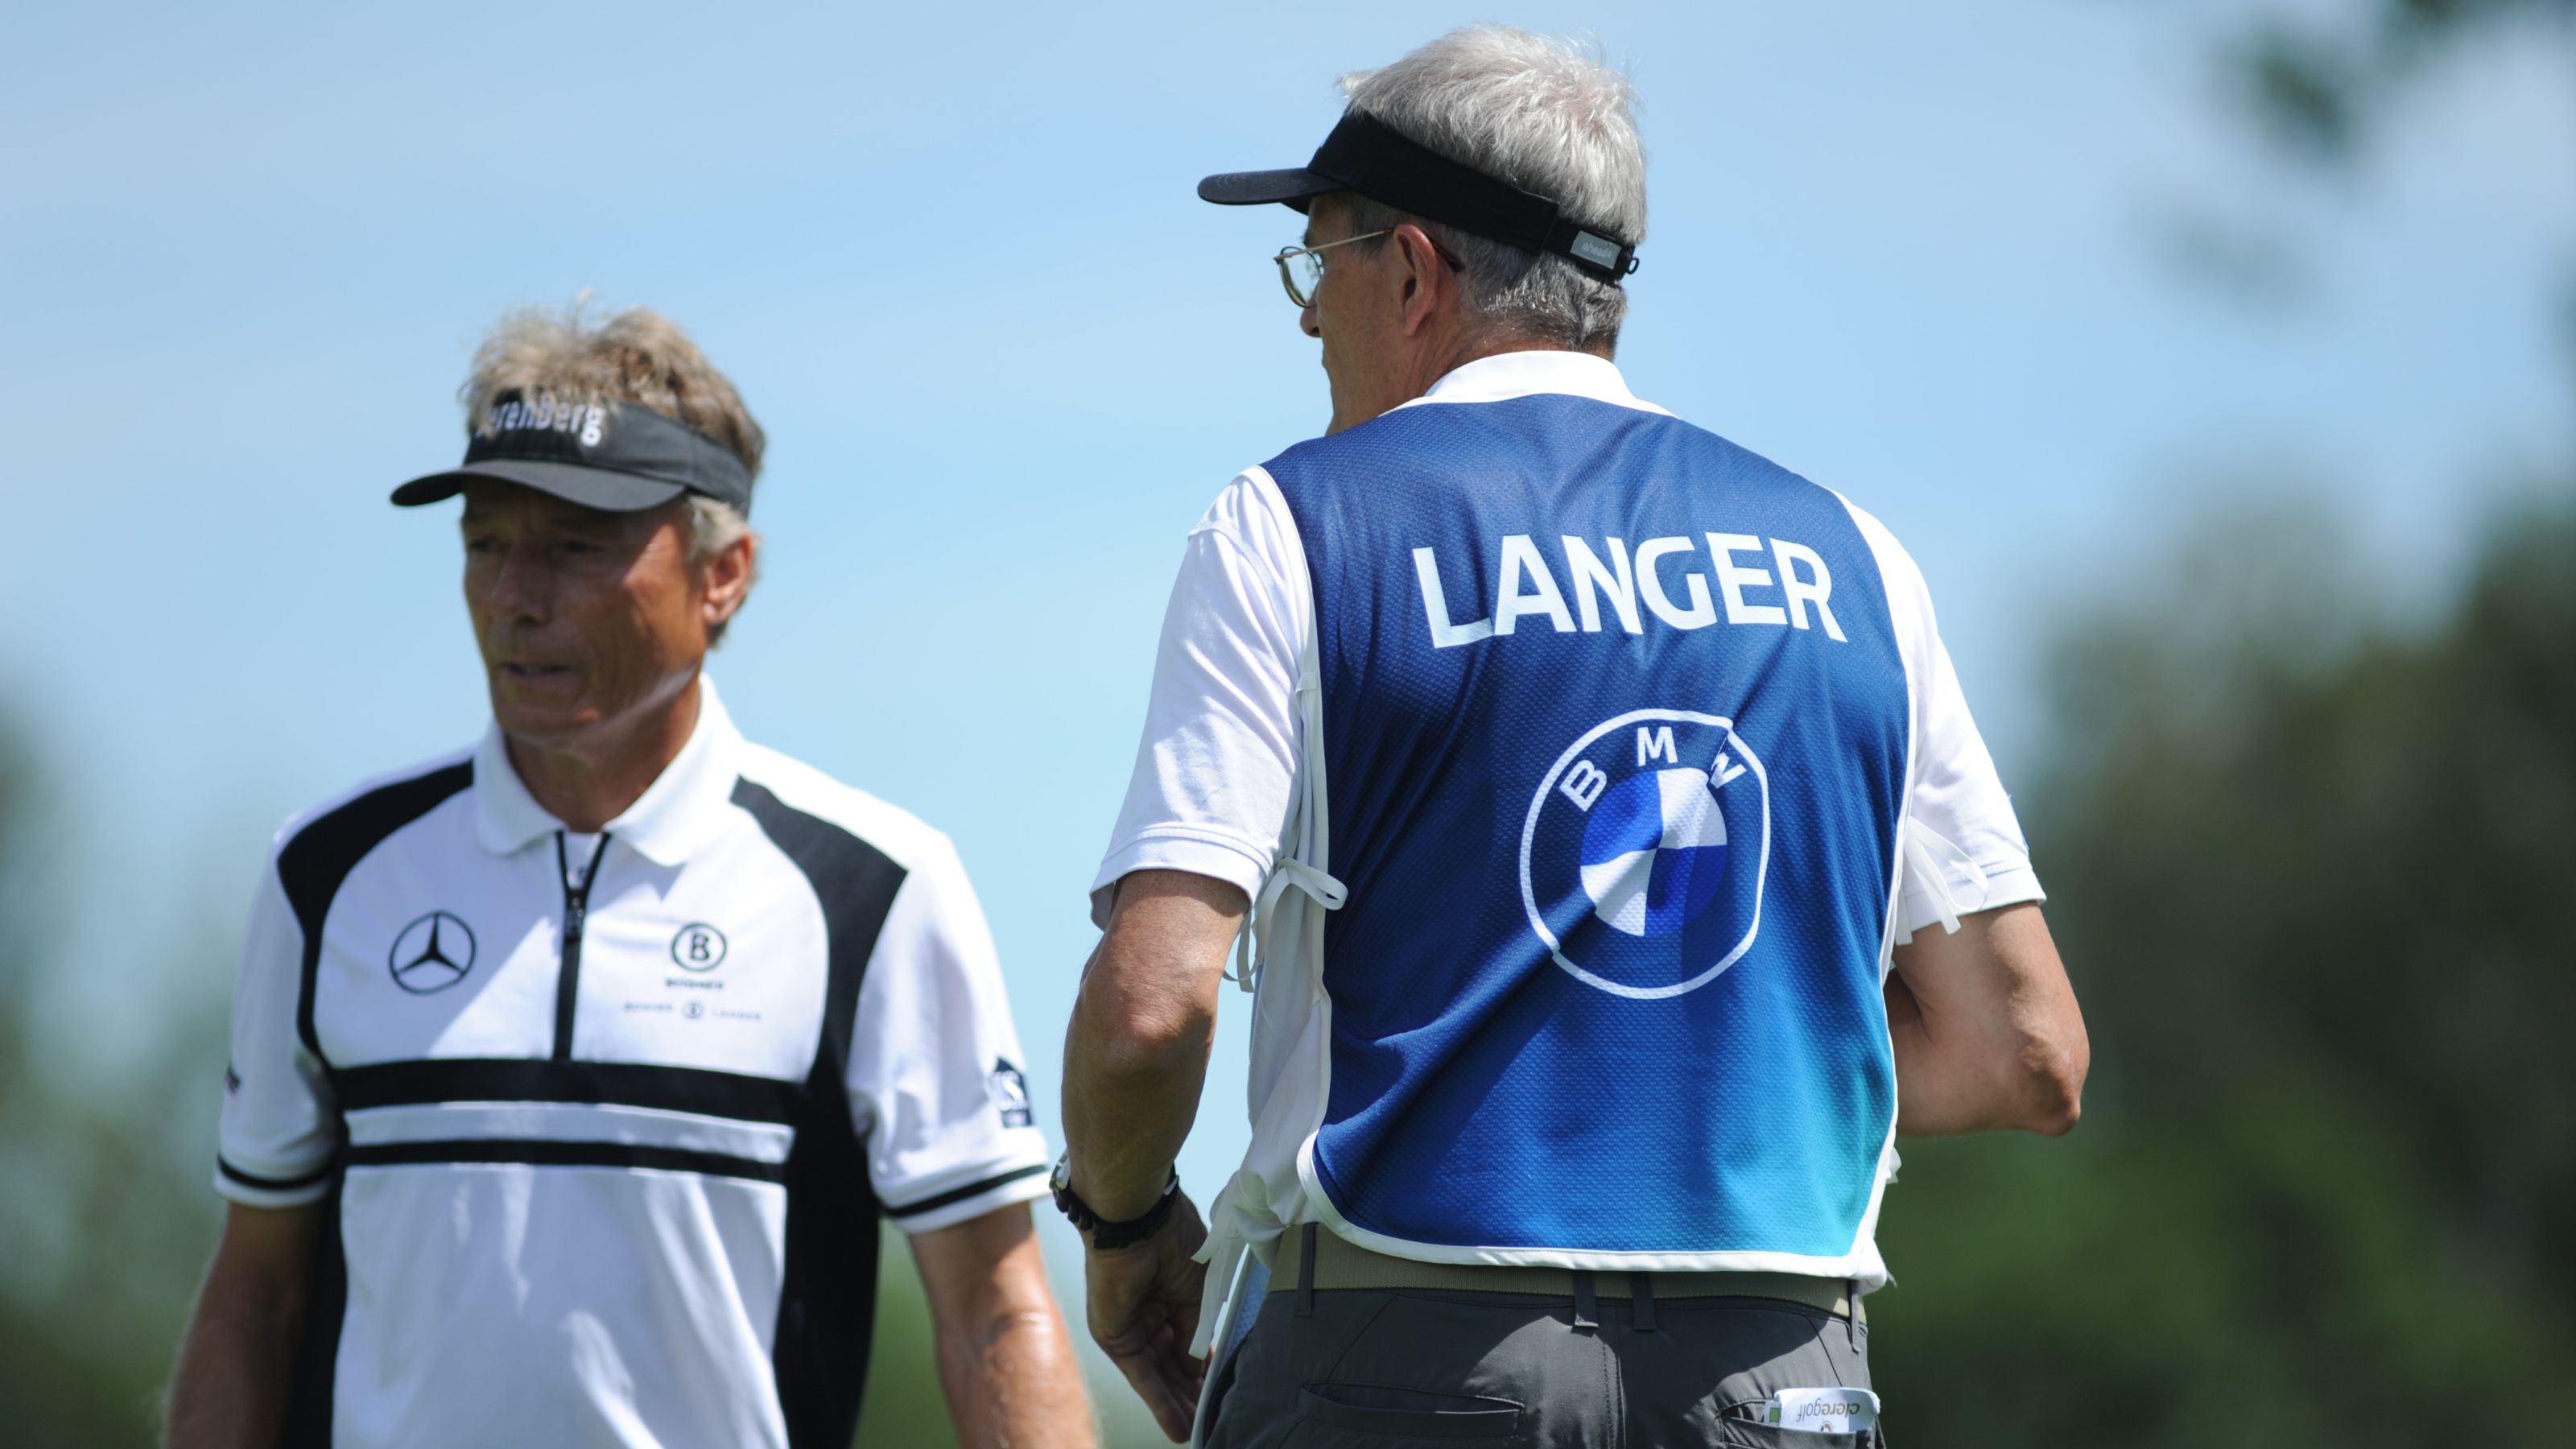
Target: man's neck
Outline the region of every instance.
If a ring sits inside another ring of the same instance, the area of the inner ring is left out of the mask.
[[[636,803],[685,748],[700,717],[700,686],[695,675],[673,697],[561,744],[505,738],[509,762],[534,801],[568,829],[581,834],[595,833]]]
[[[1561,342],[1514,333],[1481,332],[1461,339],[1449,347],[1425,355],[1425,373],[1411,397],[1423,397],[1438,381],[1468,364],[1488,358],[1514,353],[1538,351],[1558,352],[1569,351]],[[1604,352],[1587,351],[1582,355],[1608,357]]]

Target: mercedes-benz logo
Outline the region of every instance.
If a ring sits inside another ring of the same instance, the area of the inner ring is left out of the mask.
[[[437,909],[408,924],[395,940],[387,962],[395,983],[412,994],[431,994],[453,986],[468,974],[476,958],[476,941],[470,928],[457,915]]]

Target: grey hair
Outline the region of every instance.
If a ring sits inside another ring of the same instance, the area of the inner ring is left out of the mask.
[[[685,497],[690,507],[690,519],[688,560],[693,565],[700,564],[751,532],[746,515],[733,504],[704,495],[690,494]]]
[[[676,324],[649,309],[633,308],[593,322],[586,292],[565,310],[532,308],[508,313],[479,346],[461,396],[469,411],[469,427],[479,427],[501,393],[518,390],[532,398],[544,393],[572,403],[622,403],[640,405],[709,436],[735,454],[756,480],[761,470],[766,438],[732,383]]]
[[[1500,25],[1480,25],[1454,30],[1381,69],[1346,74],[1341,83],[1351,106],[1432,150],[1558,203],[1571,220],[1632,245],[1643,240],[1647,219],[1644,151],[1632,112],[1636,97],[1628,79],[1572,43]],[[1412,220],[1460,259],[1471,309],[1496,326],[1579,350],[1612,351],[1627,308],[1624,289],[1586,273],[1567,257],[1526,251],[1401,212],[1369,198],[1350,196],[1354,230],[1367,233]]]
[[[688,562],[693,569],[741,539],[755,536],[743,511],[731,503],[693,493],[684,496],[689,510]],[[731,622],[729,618],[709,631],[708,645],[710,650],[720,644]],[[755,551],[752,574],[745,587],[745,603],[752,587],[758,583],[758,559]]]
[[[734,453],[754,479],[761,473],[766,437],[730,380],[717,370],[682,329],[657,313],[637,307],[594,322],[588,314],[587,292],[564,310],[526,309],[508,314],[479,346],[461,396],[469,411],[469,426],[479,426],[500,395],[512,391],[589,403],[617,402],[639,405],[706,434]],[[688,563],[698,566],[752,531],[742,508],[707,497],[688,494]],[[722,640],[727,624],[710,632],[710,647]]]

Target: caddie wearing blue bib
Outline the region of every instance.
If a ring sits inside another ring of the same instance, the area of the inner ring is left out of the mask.
[[[1876,1443],[1861,1296],[1889,1281],[1873,1235],[1900,1134],[2072,1126],[2088,1051],[2019,828],[1940,642],[1922,575],[1883,525],[1844,498],[1634,396],[1611,359],[1645,222],[1643,160],[1623,79],[1561,44],[1482,26],[1347,81],[1349,109],[1306,168],[1208,177],[1205,200],[1295,206],[1308,225],[1278,265],[1332,383],[1331,431],[1238,476],[1193,533],[1167,618],[1137,769],[1092,900],[1106,935],[1085,977],[1068,1044],[1067,1154],[1054,1175],[1057,1202],[1087,1234],[1090,1327],[1172,1434],[1230,1446],[1490,1437],[1540,1445]],[[1229,950],[1254,997],[1250,1153],[1202,1221],[1170,1170],[1193,1117]]]

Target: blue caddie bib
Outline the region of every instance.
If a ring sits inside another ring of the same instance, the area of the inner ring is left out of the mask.
[[[1839,497],[1708,432],[1657,412],[1548,393],[1496,402],[1419,404],[1288,451],[1266,466],[1295,521],[1313,587],[1333,873],[1349,888],[1323,939],[1331,1034],[1325,1111],[1311,1150],[1314,1175],[1342,1221],[1397,1244],[1601,1254],[1847,1256],[1865,1227],[1894,1118],[1894,1072],[1880,979],[1910,747],[1910,694],[1875,556]]]

